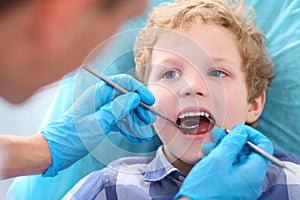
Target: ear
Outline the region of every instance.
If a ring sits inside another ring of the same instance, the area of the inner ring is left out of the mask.
[[[73,1],[65,0],[51,0],[49,1],[38,1],[36,8],[35,21],[33,24],[34,35],[34,39],[39,48],[42,53],[49,54],[53,53],[62,47],[59,45],[64,45],[65,38],[67,38],[70,30],[72,29],[73,22],[74,24],[76,19],[77,21],[81,12],[82,14],[88,5],[95,0],[71,0]]]
[[[246,119],[246,123],[251,124],[257,120],[261,114],[263,110],[266,99],[266,92],[264,91],[261,96],[258,97],[251,101],[248,106],[248,110]]]

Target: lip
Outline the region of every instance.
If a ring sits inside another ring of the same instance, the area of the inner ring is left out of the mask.
[[[182,136],[185,140],[189,141],[202,140],[206,138],[211,132],[211,131],[198,135],[191,135],[183,134],[180,130],[181,134],[181,138]]]

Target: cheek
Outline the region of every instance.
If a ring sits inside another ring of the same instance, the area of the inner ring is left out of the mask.
[[[226,104],[226,114],[225,119],[226,119],[225,123],[228,128],[232,128],[233,125],[238,124],[244,124],[246,119],[248,107],[247,98],[247,92],[246,88],[239,87],[241,88],[236,88],[234,94],[230,93],[228,94]]]
[[[154,105],[156,109],[157,109],[163,113],[165,115],[171,118],[174,114],[175,111],[178,104],[178,99],[175,93],[165,86],[156,84],[150,84],[152,85],[148,85],[148,89],[154,94],[156,100]]]
[[[241,124],[245,123],[248,108],[247,95],[247,91],[246,87],[244,83],[240,81],[235,81],[233,82],[224,82],[221,86],[217,85],[213,88],[211,88],[212,110],[215,116],[218,123],[223,127],[231,129],[233,125],[237,124]]]
[[[165,116],[175,121],[177,119],[174,119],[176,107],[178,104],[178,102],[175,94],[168,89],[162,85],[154,84],[150,84],[152,85],[148,85],[148,89],[153,93],[156,99],[154,106],[156,110],[157,110]],[[154,127],[158,133],[159,132],[166,131],[166,129],[169,129],[174,127],[172,126],[165,126],[170,124],[165,120],[159,117],[157,117],[157,119],[155,123],[154,122]],[[167,130],[170,131],[172,130]]]

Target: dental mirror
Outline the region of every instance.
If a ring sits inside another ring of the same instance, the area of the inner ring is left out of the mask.
[[[215,125],[215,121],[206,116],[201,116],[189,117],[177,123],[168,118],[156,109],[153,107],[147,105],[142,102],[140,102],[140,105],[149,110],[161,118],[166,120],[176,127],[180,129],[183,133],[189,132],[190,130],[195,129],[199,127],[201,123],[201,118],[204,117],[209,120],[210,123],[208,131],[209,130],[210,131]],[[89,67],[85,65],[83,68],[84,69],[92,74],[105,82],[116,89],[120,92],[126,94],[124,93],[128,93],[128,91],[119,85],[115,83],[99,73]]]

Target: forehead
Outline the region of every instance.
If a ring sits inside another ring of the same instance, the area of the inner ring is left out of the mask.
[[[233,65],[237,66],[241,66],[242,62],[241,56],[239,52],[237,44],[232,33],[227,29],[223,27],[217,25],[203,24],[197,24],[185,29],[180,31],[172,30],[167,30],[161,31],[157,40],[157,41],[153,47],[152,60],[154,63],[160,61],[157,59],[163,59],[163,58],[171,55],[179,57],[192,64],[197,65],[200,63],[206,62],[225,60]]]

